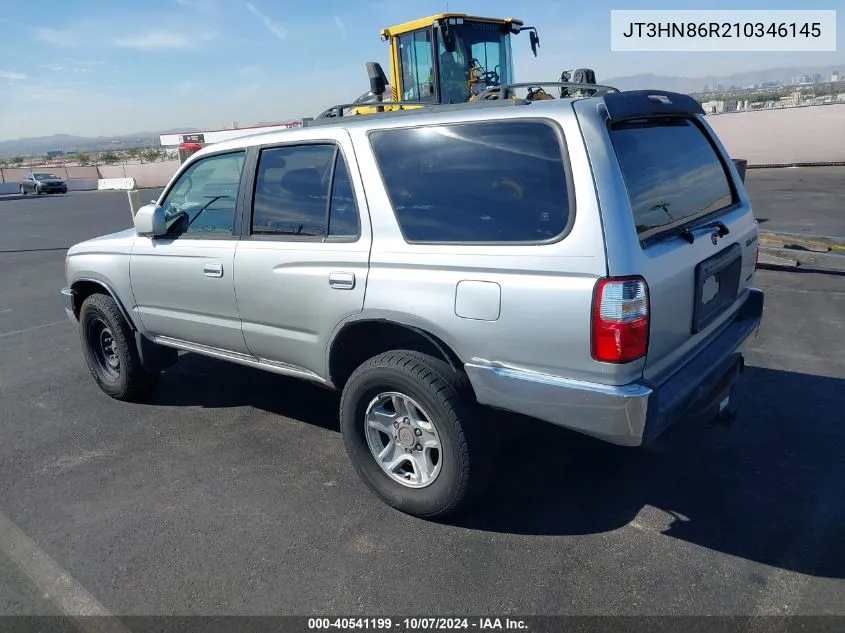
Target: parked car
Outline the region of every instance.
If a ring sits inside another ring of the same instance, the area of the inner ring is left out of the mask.
[[[339,420],[346,451],[361,478],[385,503],[416,516],[441,517],[464,507],[486,484],[496,465],[496,430],[487,413],[491,408],[522,414],[618,445],[645,446],[676,422],[734,418],[736,380],[743,368],[742,344],[760,327],[764,296],[754,285],[758,229],[743,182],[697,102],[685,95],[662,91],[631,91],[589,97],[538,101],[508,100],[312,121],[303,128],[256,135],[210,145],[189,158],[156,201],[137,210],[132,229],[76,244],[67,252],[64,297],[68,317],[78,323],[83,353],[95,381],[106,394],[120,400],[144,400],[180,349],[309,381],[340,392]]]
[[[67,193],[68,190],[66,181],[51,173],[47,172],[34,172],[26,175],[20,182],[20,193],[24,195],[32,192],[38,195],[53,193]]]

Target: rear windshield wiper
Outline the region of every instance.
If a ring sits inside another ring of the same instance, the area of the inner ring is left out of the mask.
[[[729,234],[730,232],[727,226],[721,221],[718,220],[713,222],[691,227],[685,227],[678,232],[678,235],[687,240],[691,245],[695,240],[694,232],[716,228],[718,228],[718,236],[723,237]]]

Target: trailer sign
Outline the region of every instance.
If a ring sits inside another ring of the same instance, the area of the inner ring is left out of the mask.
[[[181,135],[181,143],[201,143],[205,142],[204,139],[204,134],[200,133],[198,134],[191,134]]]

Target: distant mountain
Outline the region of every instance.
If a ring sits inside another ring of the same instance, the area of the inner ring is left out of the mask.
[[[175,128],[158,132],[146,131],[123,135],[113,136],[84,137],[65,134],[57,134],[40,137],[29,137],[0,141],[0,157],[8,158],[21,155],[43,155],[50,151],[62,151],[66,153],[101,151],[108,149],[125,149],[137,147],[159,146],[159,135],[164,134],[182,132],[194,133],[202,130],[192,127],[184,128]]]
[[[616,87],[621,90],[658,89],[684,93],[700,93],[706,85],[712,87],[721,84],[726,88],[732,86],[743,87],[748,85],[782,81],[788,83],[794,78],[804,75],[820,74],[823,81],[828,81],[834,71],[839,70],[840,74],[845,73],[845,60],[840,66],[796,67],[786,67],[722,75],[711,75],[694,78],[651,74],[641,74],[633,76],[606,78],[597,78],[598,82]]]

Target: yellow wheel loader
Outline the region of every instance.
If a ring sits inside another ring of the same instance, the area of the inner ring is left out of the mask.
[[[538,30],[514,18],[495,18],[471,16],[455,13],[443,13],[410,21],[381,30],[381,39],[389,44],[390,82],[378,62],[367,62],[370,90],[351,103],[333,106],[316,117],[321,118],[364,114],[439,104],[460,103],[483,99],[517,98],[517,90],[523,89],[528,93],[520,98],[532,100],[555,98],[542,87],[557,86],[561,98],[581,93],[594,94],[600,90],[615,90],[597,85],[592,69],[563,71],[558,82],[515,83],[511,39],[516,35],[527,31],[531,50],[536,58],[539,45]]]

